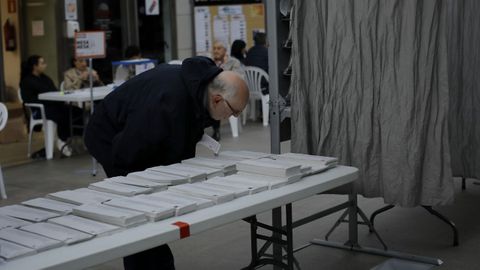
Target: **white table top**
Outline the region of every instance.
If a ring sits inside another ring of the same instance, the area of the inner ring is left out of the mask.
[[[179,228],[170,224],[180,221],[190,224],[190,235],[195,234],[240,220],[244,218],[264,212],[332,189],[354,181],[358,176],[357,169],[352,167],[339,166],[323,173],[307,177],[298,182],[280,188],[242,197],[229,202],[168,219],[153,223],[149,223],[110,235],[97,238],[81,243],[54,249],[37,254],[0,264],[0,270],[49,269],[81,269],[102,263],[180,239],[180,233]]]
[[[50,92],[39,94],[38,97],[41,100],[53,101],[68,102],[86,102],[90,101],[90,88],[83,88],[85,89],[80,89],[69,92],[62,93],[59,91]],[[110,86],[103,86],[99,87],[93,87],[93,100],[103,100],[107,95],[113,91],[113,88]]]

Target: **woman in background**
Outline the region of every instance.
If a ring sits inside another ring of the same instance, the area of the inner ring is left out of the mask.
[[[246,43],[242,40],[236,40],[232,43],[231,50],[231,56],[236,58],[237,59],[244,65],[245,65],[246,49]]]

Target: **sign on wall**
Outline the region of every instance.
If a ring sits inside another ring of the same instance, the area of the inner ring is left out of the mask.
[[[76,20],[78,19],[77,10],[77,0],[65,0],[65,19],[68,20]]]
[[[148,15],[159,15],[160,13],[159,0],[145,0],[145,14]]]
[[[75,37],[75,57],[80,59],[91,58],[105,58],[106,56],[105,31],[85,31],[83,32],[76,32]]]

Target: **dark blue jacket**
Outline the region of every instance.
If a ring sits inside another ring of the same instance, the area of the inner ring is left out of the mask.
[[[103,166],[109,177],[128,174],[130,172],[143,170],[150,167],[175,163],[195,156],[196,143],[201,139],[206,123],[211,120],[204,102],[205,93],[207,84],[222,71],[213,61],[205,57],[193,57],[185,60],[182,65],[172,65],[162,64],[129,80],[116,89],[110,94],[96,107],[94,115],[90,119],[85,136],[85,143],[89,151]]]

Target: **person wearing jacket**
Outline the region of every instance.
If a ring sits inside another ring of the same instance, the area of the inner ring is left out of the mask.
[[[221,70],[211,59],[204,57],[194,57],[184,60],[182,65],[160,65],[129,80],[116,89],[99,104],[89,122],[85,136],[85,143],[89,151],[103,167],[108,177],[123,176],[131,172],[144,170],[150,167],[173,164],[195,156],[196,143],[202,138],[205,128],[215,120],[226,119],[232,115],[238,116],[247,104],[249,96],[248,87],[242,78],[234,72]],[[124,264],[126,270],[139,269],[174,269],[174,260],[168,245],[163,245],[156,248],[125,257]]]
[[[70,157],[72,154],[71,146],[66,143],[73,134],[71,134],[70,126],[69,107],[65,104],[61,102],[51,101],[39,100],[38,95],[43,93],[57,91],[58,90],[51,78],[46,75],[45,72],[47,65],[45,59],[39,55],[30,55],[26,61],[22,63],[21,77],[20,84],[21,96],[24,103],[40,103],[44,105],[45,114],[47,119],[51,120],[57,124],[57,133],[58,137],[56,143],[58,149],[63,156]],[[82,111],[78,108],[71,108],[74,122],[77,125],[82,122]],[[41,118],[40,112],[37,108],[33,108],[32,113],[34,118],[37,119]]]

